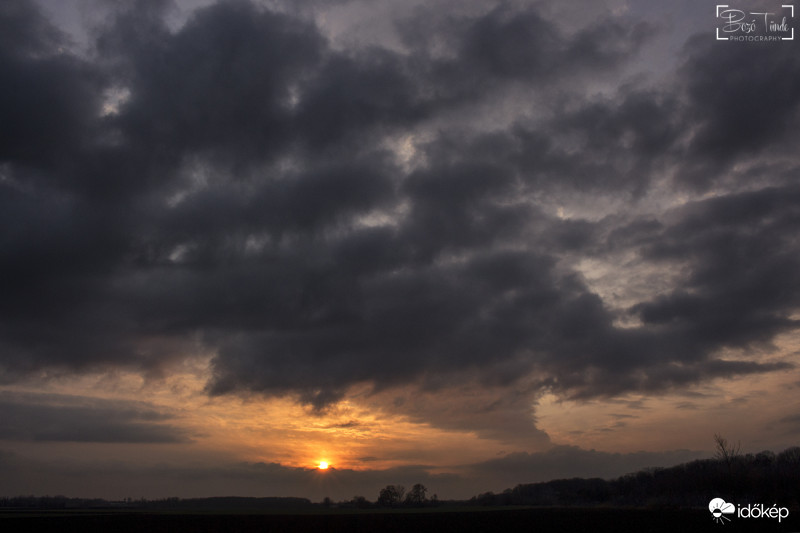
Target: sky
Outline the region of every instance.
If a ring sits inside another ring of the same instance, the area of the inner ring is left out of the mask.
[[[422,483],[442,500],[557,478],[611,476],[713,456],[715,432],[753,452],[797,446],[800,435],[800,49],[782,30],[770,30],[764,19],[794,27],[793,9],[766,0],[728,4],[755,25],[747,35],[707,1],[386,1],[9,0],[0,5],[0,493],[110,498],[233,496],[366,497],[373,501],[385,485]]]

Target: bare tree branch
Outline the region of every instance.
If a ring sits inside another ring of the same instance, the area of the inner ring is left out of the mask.
[[[741,445],[740,441],[735,444],[731,443],[727,439],[720,435],[715,433],[714,438],[716,448],[715,457],[723,462],[730,467],[731,463],[740,455]]]

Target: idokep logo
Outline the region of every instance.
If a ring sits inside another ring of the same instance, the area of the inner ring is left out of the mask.
[[[716,7],[716,15],[718,23],[716,30],[716,39],[726,41],[747,41],[776,42],[794,40],[794,5],[786,5],[782,4],[769,11],[746,11],[730,5],[718,5]]]
[[[777,519],[779,523],[790,515],[787,507],[778,507],[776,503],[772,507],[761,504],[750,504],[738,507],[735,504],[726,502],[721,498],[715,498],[710,501],[708,506],[714,521],[723,525],[731,520],[730,516],[747,519],[751,518],[756,519],[764,518],[769,519]]]
[[[724,515],[735,514],[736,508],[734,504],[725,502],[722,498],[713,498],[709,504],[709,511],[712,513],[714,521],[723,524],[728,520],[729,523],[730,519]]]

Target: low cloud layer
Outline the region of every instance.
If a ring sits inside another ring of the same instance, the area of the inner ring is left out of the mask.
[[[376,501],[380,489],[389,484],[397,484],[409,487],[420,482],[440,498],[468,498],[489,490],[497,492],[521,484],[580,476],[612,478],[650,466],[669,466],[702,457],[698,452],[682,451],[659,453],[614,454],[581,450],[571,447],[558,447],[549,452],[537,454],[514,454],[484,463],[462,466],[450,473],[434,473],[435,468],[424,465],[414,465],[382,470],[359,471],[333,468],[323,472],[316,469],[291,468],[272,463],[223,463],[199,466],[166,465],[129,467],[118,463],[60,463],[28,460],[0,450],[0,494],[19,494],[38,491],[51,494],[67,493],[72,496],[117,498],[136,497],[146,493],[149,498],[180,497],[205,497],[233,494],[243,496],[303,496],[318,502],[328,496],[337,501],[350,499],[355,495],[361,495],[372,501]]]
[[[0,424],[0,440],[30,442],[132,443],[147,444],[158,443],[184,443],[189,441],[185,431],[167,423],[173,417],[144,404],[140,405],[126,402],[103,401],[94,399],[53,395],[18,395],[5,393],[0,396],[0,408],[5,413]]]
[[[791,360],[761,360],[779,335],[796,330],[800,290],[797,138],[800,68],[796,45],[721,47],[705,35],[694,38],[665,82],[638,77],[613,85],[660,30],[622,15],[568,31],[532,5],[453,15],[427,7],[396,25],[405,49],[334,46],[313,20],[236,0],[197,9],[179,29],[171,29],[158,2],[123,7],[97,32],[90,54],[68,53],[65,37],[27,2],[7,2],[0,11],[0,273],[7,284],[0,305],[0,377],[7,383],[48,370],[77,372],[118,368],[154,373],[183,358],[214,353],[209,394],[248,392],[295,396],[318,411],[345,397],[352,386],[366,383],[379,391],[409,384],[433,391],[473,381],[483,387],[585,398],[665,391],[711,380],[792,369]],[[129,419],[116,430],[119,439],[170,440],[174,433]],[[53,410],[16,406],[17,413],[52,425]],[[621,265],[602,285],[591,265]],[[7,434],[41,439],[43,434],[5,428]],[[759,76],[744,76],[739,64],[758,65]],[[71,440],[56,427],[52,439]]]

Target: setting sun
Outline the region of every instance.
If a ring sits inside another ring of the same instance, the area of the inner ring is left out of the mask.
[[[319,469],[322,470],[328,469],[329,465],[327,462],[323,461],[321,461],[318,466]]]

